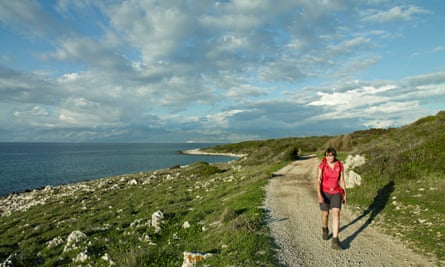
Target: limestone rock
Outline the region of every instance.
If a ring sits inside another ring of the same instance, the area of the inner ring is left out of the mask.
[[[67,242],[64,248],[63,252],[71,251],[72,250],[77,248],[77,243],[87,238],[87,235],[80,231],[76,230],[76,231],[71,232],[67,239]]]
[[[207,258],[212,256],[212,254],[210,253],[191,252],[183,252],[183,262],[182,267],[191,267],[195,266],[195,263],[200,262]]]
[[[164,220],[164,214],[160,209],[152,214],[151,225],[155,228],[155,232],[159,232],[161,229],[161,227],[160,227]]]

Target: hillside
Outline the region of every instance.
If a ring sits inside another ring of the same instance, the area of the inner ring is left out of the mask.
[[[350,191],[350,197],[354,204],[363,207],[371,207],[381,211],[378,217],[378,221],[386,225],[388,232],[410,242],[412,246],[445,260],[445,202],[443,198],[445,191],[445,140],[445,112],[442,111],[436,115],[423,118],[409,125],[395,129],[360,131],[341,137],[337,137],[330,141],[332,144],[346,147],[350,152],[365,155],[368,161],[357,170],[364,178],[363,185]],[[382,193],[376,198],[376,192]]]
[[[229,163],[213,164],[202,162],[182,167],[106,178],[79,184],[47,188],[21,194],[15,194],[0,199],[0,262],[5,266],[86,266],[92,263],[97,266],[180,266],[188,252],[200,252],[211,257],[206,258],[206,264],[213,266],[279,266],[266,222],[267,215],[262,207],[264,200],[264,188],[275,171],[287,165],[301,156],[314,153],[321,155],[326,146],[333,145],[339,149],[341,160],[350,154],[364,155],[368,161],[356,170],[362,177],[362,185],[349,190],[349,204],[358,211],[378,211],[372,222],[424,254],[430,254],[440,260],[444,260],[445,207],[442,199],[445,192],[444,165],[440,164],[445,158],[445,111],[433,116],[424,118],[404,127],[393,129],[372,129],[335,137],[323,136],[250,141],[208,148],[207,152],[247,154],[244,158]]]
[[[324,148],[334,145],[340,152],[340,159],[344,159],[348,155],[363,155],[366,159],[366,163],[354,170],[362,176],[362,182],[361,186],[349,190],[349,203],[356,207],[358,211],[365,210],[377,211],[374,223],[383,226],[387,233],[393,235],[410,244],[411,247],[426,254],[445,260],[445,202],[443,198],[445,190],[445,138],[445,110],[436,115],[423,118],[401,128],[375,129],[354,132],[349,134],[327,138],[326,142],[320,145],[320,141],[327,137],[311,137],[301,140],[297,138],[280,140],[280,145],[276,145],[277,139],[255,143],[256,147],[277,147],[275,154],[279,151],[287,151],[283,147],[284,143],[287,147],[296,147],[300,152],[307,153],[314,148],[306,145],[312,141],[316,140],[318,154],[321,155]]]

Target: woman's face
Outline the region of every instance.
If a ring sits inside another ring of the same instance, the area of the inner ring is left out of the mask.
[[[329,163],[333,163],[335,159],[335,156],[331,153],[327,153],[326,156],[327,160]]]

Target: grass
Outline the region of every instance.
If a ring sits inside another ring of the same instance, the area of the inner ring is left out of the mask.
[[[118,266],[180,266],[183,260],[181,255],[185,251],[197,251],[215,254],[206,261],[214,266],[227,266],[233,264],[247,266],[260,262],[264,266],[276,266],[267,227],[262,219],[264,215],[262,210],[263,188],[273,169],[273,165],[243,167],[239,164],[211,164],[198,162],[185,168],[164,170],[120,177],[110,177],[99,182],[84,183],[84,187],[79,187],[71,194],[61,197],[55,195],[44,205],[37,205],[24,212],[17,212],[10,216],[0,217],[0,263],[13,254],[11,266],[71,266],[75,258],[82,253],[89,256],[81,265],[109,266],[109,262],[104,256],[108,257]],[[77,230],[83,232],[87,237],[79,241],[70,250],[64,249],[69,233]],[[149,223],[152,213],[160,209],[166,216],[159,233]],[[59,245],[49,246],[49,242],[58,239],[64,240]],[[131,180],[137,181],[137,185],[129,186]],[[182,228],[185,222],[190,224],[190,228]]]
[[[262,206],[264,198],[264,187],[272,173],[303,154],[320,154],[328,146],[336,147],[342,160],[349,154],[366,156],[366,164],[355,169],[362,177],[362,186],[348,190],[348,202],[359,212],[369,212],[373,223],[378,225],[388,233],[399,238],[421,253],[435,257],[439,266],[445,259],[445,204],[442,200],[445,192],[445,146],[445,111],[397,129],[372,129],[335,137],[319,136],[300,138],[287,138],[244,142],[207,148],[205,151],[248,154],[246,158],[230,163],[212,164],[198,162],[184,168],[175,168],[143,173],[126,175],[33,193],[35,198],[44,200],[45,204],[34,206],[25,211],[17,211],[13,215],[0,217],[0,263],[9,258],[12,266],[109,266],[111,261],[117,266],[181,266],[184,251],[194,251],[213,254],[203,262],[210,266],[278,266]],[[160,209],[166,216],[159,232],[150,224],[151,215]],[[86,236],[66,248],[67,238],[74,231],[82,231]],[[75,262],[83,255],[89,256],[84,262]],[[182,227],[188,223],[190,227]]]
[[[445,112],[441,112],[436,115],[421,119],[411,124],[398,129],[392,129],[381,132],[365,143],[358,143],[351,149],[352,153],[364,154],[369,161],[357,170],[365,180],[363,185],[348,191],[350,201],[362,208],[370,207],[376,200],[380,210],[375,222],[384,227],[389,234],[399,237],[417,251],[437,258],[439,262],[445,260],[445,204],[443,197],[445,190],[445,167],[443,163],[445,159]],[[390,183],[394,184],[385,198],[376,198],[378,192]]]

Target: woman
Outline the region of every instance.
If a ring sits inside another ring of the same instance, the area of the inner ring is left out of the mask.
[[[322,236],[323,240],[327,240],[329,236],[328,223],[330,209],[332,211],[332,247],[335,249],[342,249],[338,236],[340,221],[340,212],[342,203],[346,203],[346,190],[344,176],[344,169],[343,165],[336,157],[336,150],[330,146],[325,152],[325,159],[323,159],[319,166],[317,179],[318,181],[317,191],[320,208],[322,212]]]

